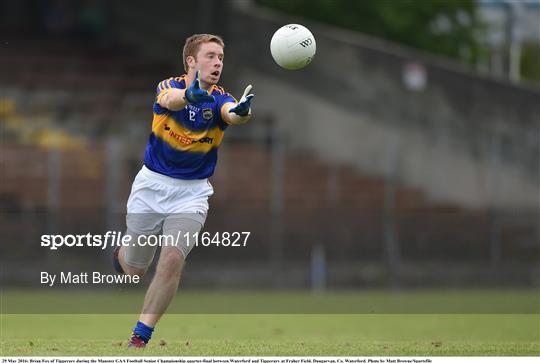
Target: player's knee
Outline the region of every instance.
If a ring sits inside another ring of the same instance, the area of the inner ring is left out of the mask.
[[[184,262],[184,258],[178,249],[174,248],[168,248],[161,254],[158,266],[159,270],[163,273],[172,275],[177,274],[180,272]]]

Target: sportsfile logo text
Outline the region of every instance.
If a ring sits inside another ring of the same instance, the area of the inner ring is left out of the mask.
[[[187,245],[207,247],[213,246],[220,247],[246,247],[251,232],[212,232],[193,233],[180,231],[175,235],[138,235],[134,241],[131,234],[123,234],[119,231],[108,231],[104,234],[69,234],[65,235],[59,234],[45,234],[41,235],[41,246],[53,250],[57,250],[62,247],[72,248],[73,247],[97,247],[103,250],[109,247],[113,247],[130,246],[134,245],[155,247],[160,246],[176,246],[183,242]]]

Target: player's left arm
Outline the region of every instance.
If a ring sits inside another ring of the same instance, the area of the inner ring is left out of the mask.
[[[251,116],[251,102],[255,95],[251,93],[252,85],[248,85],[243,93],[242,97],[238,103],[232,102],[228,102],[223,104],[221,108],[221,114],[222,118],[226,123],[234,125],[238,125],[246,123],[250,120]]]

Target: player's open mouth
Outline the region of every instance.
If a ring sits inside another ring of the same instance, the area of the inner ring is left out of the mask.
[[[215,71],[210,74],[216,77],[218,77],[220,73],[219,71]]]

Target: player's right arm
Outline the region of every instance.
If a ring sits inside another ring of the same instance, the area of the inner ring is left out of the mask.
[[[199,72],[197,71],[195,79],[188,88],[184,89],[170,87],[170,81],[162,81],[158,87],[159,92],[157,96],[157,102],[160,106],[172,111],[177,111],[182,109],[189,103],[215,102],[214,96],[208,94],[206,90],[200,88],[199,81]]]
[[[188,104],[187,100],[185,96],[186,89],[168,88],[161,91],[160,92],[157,97],[157,103],[162,107],[172,111],[177,111],[182,109]]]

